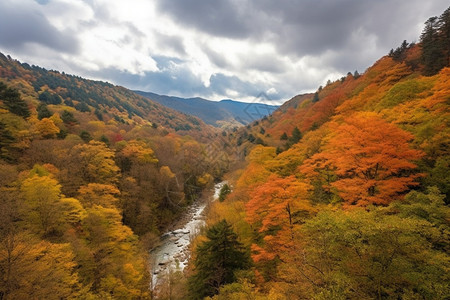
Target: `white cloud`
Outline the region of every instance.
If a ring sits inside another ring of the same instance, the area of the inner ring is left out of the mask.
[[[287,99],[298,93],[314,91],[329,79],[335,80],[347,72],[357,70],[362,72],[381,56],[399,45],[403,39],[417,40],[424,22],[430,16],[440,14],[448,5],[446,0],[427,1],[413,0],[404,2],[393,0],[368,1],[348,0],[341,2],[318,0],[304,4],[295,0],[281,0],[276,2],[253,0],[244,1],[222,0],[207,3],[199,0],[185,0],[181,2],[170,0],[136,0],[130,1],[106,0],[2,0],[0,4],[0,50],[22,61],[87,77],[105,80],[132,88],[188,97],[201,96],[219,99],[230,97],[248,101],[264,90],[275,100]]]

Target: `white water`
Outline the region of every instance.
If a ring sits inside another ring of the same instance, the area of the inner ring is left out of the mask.
[[[186,267],[190,257],[189,246],[191,241],[199,232],[205,224],[205,218],[203,214],[205,208],[208,202],[217,200],[219,196],[220,190],[226,182],[220,182],[214,186],[214,194],[209,201],[204,201],[201,203],[196,202],[190,206],[186,213],[186,219],[189,220],[185,225],[172,231],[166,233],[161,236],[159,245],[151,250],[150,254],[152,271],[152,284],[151,288],[154,289],[165,280],[163,279],[168,276],[170,271],[182,270]]]

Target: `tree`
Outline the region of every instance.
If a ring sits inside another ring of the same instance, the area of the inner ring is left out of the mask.
[[[315,92],[313,97],[312,102],[314,103],[319,101],[319,96],[318,92]]]
[[[224,219],[211,227],[207,230],[206,235],[207,240],[197,246],[195,253],[194,266],[194,274],[188,279],[189,293],[191,299],[201,299],[207,296],[213,296],[219,292],[219,288],[225,284],[231,283],[236,280],[235,271],[248,268],[250,264],[248,253],[239,241],[237,236],[233,231],[231,226]]]
[[[7,237],[0,244],[0,272],[2,275],[0,279],[0,296],[4,299],[28,299],[85,298],[86,294],[83,294],[83,289],[78,280],[78,275],[76,272],[76,265],[70,245],[66,244],[53,244],[46,241],[38,241],[32,236],[26,233],[18,233]]]
[[[87,215],[82,222],[83,237],[85,241],[73,248],[77,258],[81,261],[78,273],[83,277],[85,284],[90,286],[92,291],[99,295],[103,299],[107,298],[120,299],[148,299],[148,271],[146,267],[147,261],[143,260],[147,257],[141,251],[138,246],[138,238],[133,233],[129,227],[123,225],[121,221],[121,216],[119,212],[116,208],[107,208],[95,205],[87,209]],[[85,249],[84,242],[90,248]]]
[[[343,123],[334,125],[334,130],[327,139],[329,143],[323,147],[323,151],[306,160],[300,170],[312,179],[326,167],[337,175],[337,179],[330,185],[338,190],[339,196],[349,205],[355,204],[361,206],[372,204],[387,204],[399,197],[401,193],[407,191],[409,186],[417,185],[415,179],[420,175],[412,173],[416,166],[413,161],[420,159],[423,155],[422,151],[411,149],[408,142],[413,139],[413,135],[383,120],[374,113],[357,113],[345,119]]]
[[[50,139],[51,138],[55,138],[56,136],[60,131],[60,130],[54,123],[51,119],[47,118],[43,118],[43,119],[39,121],[36,125],[36,129],[39,134],[44,138]]]
[[[439,34],[444,52],[445,60],[445,65],[448,66],[450,65],[450,8],[449,6],[442,14],[439,18],[438,22],[439,30]]]
[[[37,231],[44,235],[49,234],[51,231],[56,230],[56,226],[61,222],[60,208],[61,190],[61,185],[57,182],[58,181],[50,176],[31,175],[33,176],[24,180],[21,187],[25,202],[30,212],[29,217],[29,223],[39,225],[39,230]]]
[[[324,210],[301,227],[299,242],[301,251],[291,256],[280,268],[280,274],[287,286],[286,292],[298,292],[290,298],[312,299],[443,299],[448,291],[449,276],[447,270],[449,266],[449,255],[436,246],[442,242],[444,228],[441,223],[434,223],[417,216],[426,216],[434,210],[434,219],[437,211],[441,216],[439,222],[443,222],[449,213],[449,208],[445,206],[441,198],[436,207],[420,205],[411,198],[411,202],[405,204],[396,202],[387,207],[373,207],[368,211],[364,209],[356,209],[348,211],[336,210]]]
[[[76,110],[80,111],[81,112],[89,112],[91,111],[88,105],[84,102],[81,102],[75,105]]]
[[[53,114],[48,108],[46,104],[44,103],[40,103],[37,108],[38,115],[38,119],[41,120],[44,118],[50,118]]]
[[[5,124],[4,123],[0,121],[0,158],[8,160],[12,159],[9,153],[9,147],[15,140],[15,139],[11,132],[7,129]]]
[[[39,95],[39,100],[46,103],[51,104],[56,104],[54,105],[61,104],[62,100],[61,99],[57,94],[53,94],[51,93],[47,90],[46,90]]]
[[[250,193],[250,200],[245,204],[246,212],[246,221],[254,227],[262,241],[259,246],[256,244],[252,245],[252,257],[255,262],[267,260],[272,260],[284,252],[292,249],[294,238],[294,225],[300,221],[302,217],[308,216],[312,209],[309,203],[306,199],[308,185],[298,180],[293,176],[282,178],[275,175],[271,175],[266,182],[256,187],[254,191]]]
[[[429,76],[437,74],[446,64],[446,63],[443,51],[445,50],[444,41],[440,38],[438,28],[438,17],[430,17],[425,23],[425,27],[422,32],[420,39],[422,48],[422,61],[425,66],[424,73]]]
[[[115,163],[114,159],[115,155],[113,151],[107,147],[104,143],[97,141],[91,141],[86,144],[80,144],[73,147],[69,153],[73,160],[70,167],[68,170],[71,182],[67,182],[66,185],[77,184],[80,180],[86,184],[91,183],[113,184],[117,183],[119,169]],[[74,188],[78,191],[79,186]]]
[[[0,98],[11,113],[12,113],[25,118],[30,116],[30,111],[26,102],[22,100],[19,92],[15,89],[7,87],[8,86],[0,81]]]
[[[69,124],[74,124],[78,122],[72,113],[66,110],[64,110],[61,116],[61,120],[62,119],[64,123]]]
[[[89,132],[88,132],[84,130],[82,131],[81,131],[80,135],[79,135],[82,140],[87,143],[93,139]]]
[[[297,127],[295,127],[292,132],[292,134],[290,138],[289,137],[289,141],[291,144],[295,144],[295,143],[299,142],[302,137],[302,133],[300,131]]]
[[[220,190],[219,194],[219,198],[218,198],[220,202],[222,202],[226,199],[227,195],[231,193],[231,190],[228,184],[224,184]]]
[[[117,197],[120,193],[119,189],[113,185],[105,184],[94,183],[90,183],[86,186],[81,186],[79,190],[80,200],[84,207],[91,207],[94,205],[100,205],[104,207],[115,207],[118,201]]]

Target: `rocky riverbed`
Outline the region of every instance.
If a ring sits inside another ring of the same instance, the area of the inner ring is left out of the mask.
[[[183,270],[187,265],[190,255],[189,246],[192,240],[199,232],[205,224],[205,220],[204,211],[209,202],[214,201],[218,198],[221,188],[226,182],[215,183],[213,196],[205,197],[209,199],[200,199],[191,205],[179,221],[174,222],[173,229],[163,234],[160,239],[160,244],[150,251],[152,279],[152,290],[156,289],[166,278],[170,271]]]

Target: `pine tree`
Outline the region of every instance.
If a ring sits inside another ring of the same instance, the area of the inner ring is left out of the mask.
[[[300,131],[297,127],[295,127],[292,132],[292,136],[289,139],[289,141],[293,144],[297,143],[298,142],[299,142],[302,137],[302,133]]]
[[[0,81],[0,98],[11,113],[12,113],[25,118],[30,116],[30,112],[28,107],[25,101],[21,99],[20,93],[15,89],[7,87],[8,86]]]
[[[219,197],[219,201],[222,202],[224,201],[227,196],[227,195],[231,193],[231,190],[228,184],[224,184],[220,190]]]
[[[422,57],[422,62],[424,63],[425,67],[424,71],[425,75],[430,76],[437,74],[445,65],[445,60],[443,54],[444,46],[439,36],[438,25],[438,17],[430,17],[425,23],[425,27],[421,35]]]
[[[450,64],[450,8],[449,6],[439,18],[438,22],[439,30],[440,41],[442,45],[444,52],[445,61],[445,65],[449,66]]]
[[[205,235],[209,239],[196,247],[196,259],[194,260],[195,274],[189,278],[188,283],[190,299],[202,299],[207,296],[212,296],[218,293],[219,289],[222,285],[234,282],[236,280],[235,271],[248,268],[250,263],[249,253],[238,240],[236,233],[234,233],[231,226],[224,219],[210,228]]]
[[[15,140],[15,138],[13,137],[11,132],[7,129],[5,124],[0,121],[0,158],[7,160],[10,160],[11,158],[9,153],[8,148]]]

